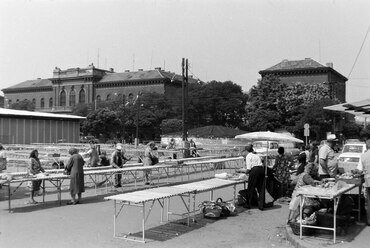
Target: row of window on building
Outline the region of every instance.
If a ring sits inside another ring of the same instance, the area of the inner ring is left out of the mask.
[[[121,94],[108,94],[106,97],[106,101],[111,101],[115,99],[119,99],[123,101],[126,101],[126,96],[120,93]],[[60,94],[59,101],[60,99],[59,106],[65,107],[67,102],[67,95],[65,91],[63,89]],[[69,106],[75,106],[76,104],[76,96],[75,91],[71,91],[69,95]],[[84,89],[79,92],[79,96],[78,103],[86,103],[86,98]],[[40,108],[45,108],[45,99],[41,97],[40,102]],[[53,106],[53,98],[49,98],[49,106],[47,107],[52,108]],[[134,97],[132,93],[130,93],[128,97],[128,101],[133,101]],[[98,102],[102,101],[101,95],[97,95],[96,97],[96,101]],[[36,106],[36,100],[34,97],[31,102]],[[12,103],[12,100],[8,100],[9,107]],[[16,101],[17,103],[21,100],[17,99]]]

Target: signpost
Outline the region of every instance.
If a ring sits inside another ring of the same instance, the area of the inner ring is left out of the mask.
[[[309,127],[310,127],[308,123],[304,124],[304,135],[306,139],[305,138],[306,142],[306,145],[308,145],[308,138],[310,134],[309,133]]]

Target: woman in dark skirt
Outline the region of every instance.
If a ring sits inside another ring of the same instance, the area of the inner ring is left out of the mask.
[[[70,179],[70,192],[72,200],[66,204],[70,205],[74,205],[77,204],[81,202],[81,198],[82,192],[86,191],[85,190],[84,185],[84,175],[83,166],[85,162],[84,163],[83,157],[79,154],[77,149],[76,148],[72,148],[68,151],[71,156],[67,163],[66,167],[66,171],[70,174],[71,178]],[[76,193],[78,197],[78,200],[76,200]]]

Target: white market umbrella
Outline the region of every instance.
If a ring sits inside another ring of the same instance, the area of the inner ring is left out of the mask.
[[[257,141],[274,141],[289,142],[304,143],[304,141],[296,138],[292,136],[285,134],[267,131],[263,131],[259,132],[254,132],[238,135],[234,137],[237,139],[245,139],[253,141],[259,140]]]
[[[263,191],[263,199],[265,198],[267,171],[267,166],[268,152],[269,146],[268,142],[271,141],[289,142],[304,143],[304,141],[288,135],[274,132],[266,131],[262,131],[260,132],[254,132],[238,135],[234,137],[237,139],[244,139],[252,141],[266,141],[267,145],[267,150],[265,162],[265,175],[263,185],[264,190]]]

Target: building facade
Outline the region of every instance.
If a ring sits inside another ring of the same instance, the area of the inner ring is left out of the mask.
[[[182,76],[157,68],[148,71],[140,70],[132,72],[127,70],[117,74],[113,69],[107,70],[96,68],[92,64],[86,68],[74,68],[63,70],[57,67],[53,71],[53,78],[29,80],[4,89],[2,89],[5,99],[4,107],[7,108],[13,103],[28,99],[33,102],[35,106],[35,110],[40,112],[63,113],[70,113],[75,105],[80,103],[89,104],[96,104],[102,101],[108,101],[122,98],[123,102],[132,101],[140,94],[151,93],[159,93],[167,95],[171,99],[181,98],[182,80]],[[195,80],[189,79],[190,82]]]
[[[299,82],[304,83],[310,84],[323,83],[328,83],[329,87],[329,91],[332,99],[337,98],[341,102],[345,102],[346,90],[346,84],[345,84],[348,79],[338,72],[333,69],[333,63],[328,63],[324,65],[310,58],[307,58],[303,60],[296,60],[292,61],[288,60],[284,60],[281,62],[267,69],[258,72],[263,79],[267,75],[273,74],[279,76],[280,80],[288,85]]]

